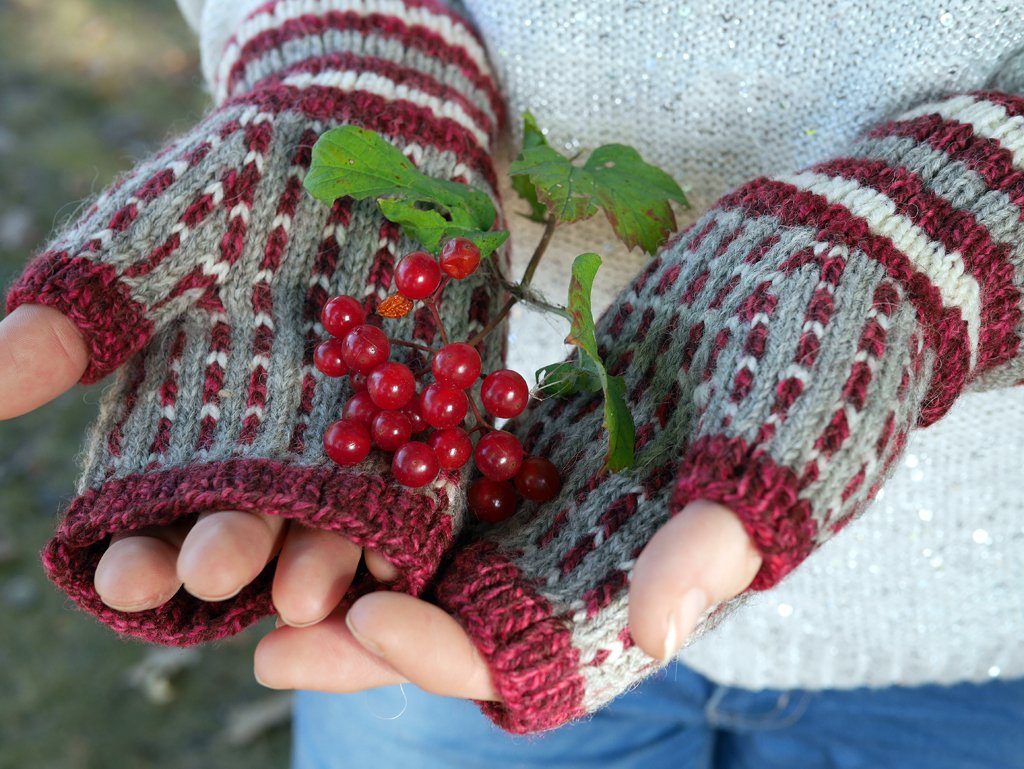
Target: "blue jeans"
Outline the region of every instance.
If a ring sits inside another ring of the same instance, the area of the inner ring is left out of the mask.
[[[513,737],[492,726],[471,702],[435,697],[410,686],[380,689],[355,695],[299,694],[296,698],[293,769],[332,769],[343,767],[389,769],[493,769],[538,767],[678,769],[799,769],[836,768],[1007,769],[1024,766],[1024,680],[905,688],[809,691],[749,691],[720,686],[677,663],[586,720],[539,736]]]

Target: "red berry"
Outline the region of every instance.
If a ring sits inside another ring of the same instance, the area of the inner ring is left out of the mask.
[[[481,258],[480,250],[471,240],[464,238],[455,238],[446,242],[442,249],[440,260],[440,268],[453,278],[461,280],[475,272],[479,265]]]
[[[474,481],[469,488],[467,501],[469,508],[479,520],[490,523],[497,523],[509,518],[516,510],[516,494],[512,484],[506,481],[496,481],[486,478],[481,478]]]
[[[543,502],[549,501],[557,495],[561,488],[561,479],[557,469],[554,464],[545,458],[533,456],[527,458],[515,478],[515,488],[521,496],[530,501]]]
[[[384,332],[375,326],[364,324],[356,327],[347,333],[344,339],[342,351],[343,359],[350,369],[359,373],[368,374],[376,367],[386,362],[390,354],[390,343]]]
[[[427,423],[438,429],[447,429],[459,426],[468,414],[469,404],[467,397],[463,391],[451,388],[447,388],[439,384],[435,383],[430,385],[423,391],[421,403],[421,412]]]
[[[321,320],[327,332],[338,338],[342,338],[351,330],[365,321],[365,313],[360,302],[351,296],[343,295],[330,299],[324,307],[321,314]]]
[[[414,376],[408,367],[403,364],[395,362],[388,362],[377,367],[367,376],[367,391],[379,407],[383,409],[394,410],[400,409],[407,405],[416,393],[416,384]]]
[[[412,426],[410,420],[402,411],[381,411],[373,419],[370,430],[371,436],[375,445],[385,451],[395,451],[410,439],[412,432]]]
[[[356,372],[352,372],[349,377],[349,382],[353,392],[364,392],[367,388],[367,378],[366,374]]]
[[[466,465],[472,455],[473,449],[471,440],[465,430],[458,428],[452,428],[433,432],[428,438],[428,444],[434,452],[439,464],[443,469],[452,470],[459,469]]]
[[[434,356],[431,362],[431,367],[436,381],[446,387],[463,390],[473,385],[480,375],[481,371],[481,359],[479,353],[472,346],[462,343],[453,343],[442,347]]]
[[[407,255],[399,261],[394,274],[395,285],[401,295],[410,300],[420,300],[429,297],[437,288],[441,279],[441,273],[439,265],[432,256],[424,252],[414,252]]]
[[[349,370],[342,357],[342,341],[332,338],[318,344],[314,353],[314,363],[316,368],[325,375],[329,377],[341,377],[348,374]]]
[[[365,390],[354,394],[346,403],[341,414],[345,420],[356,422],[363,424],[368,430],[374,418],[380,410]]]
[[[426,443],[411,441],[402,445],[393,456],[392,465],[393,474],[398,482],[404,486],[412,488],[417,488],[429,484],[437,477],[439,470],[439,464],[433,452]]]
[[[330,425],[324,435],[324,447],[327,454],[336,464],[343,466],[349,466],[357,464],[367,457],[371,448],[371,442],[369,433],[364,425],[350,420],[341,420]]]
[[[496,481],[506,481],[514,477],[519,471],[523,461],[523,449],[517,438],[510,433],[498,430],[487,433],[478,441],[474,454],[476,466],[484,476]]]
[[[415,435],[423,432],[431,427],[425,420],[422,415],[422,408],[421,403],[422,395],[421,393],[414,396],[408,405],[402,410],[410,420],[412,427],[412,433]]]
[[[511,418],[520,414],[525,408],[529,399],[529,387],[525,379],[519,374],[512,370],[504,369],[492,373],[486,377],[481,388],[481,400],[486,410],[491,414],[500,418]]]

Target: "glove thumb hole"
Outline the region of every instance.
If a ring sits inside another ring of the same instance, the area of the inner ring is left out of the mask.
[[[0,322],[0,358],[4,363],[0,367],[0,419],[9,419],[29,412],[51,401],[73,387],[81,379],[89,364],[89,350],[84,338],[71,320],[57,310],[44,305],[26,304],[18,307]]]
[[[761,559],[737,516],[729,509],[716,503],[700,500],[689,504],[659,530],[643,550],[634,568],[631,582],[629,608],[630,627],[634,640],[650,656],[667,662],[683,646],[706,612],[717,604],[735,597],[747,588],[760,568]]]

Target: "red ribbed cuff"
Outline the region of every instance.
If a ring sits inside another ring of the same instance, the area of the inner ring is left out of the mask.
[[[764,452],[740,439],[720,436],[703,436],[691,445],[680,468],[672,501],[672,508],[676,513],[691,502],[702,499],[725,505],[737,515],[763,558],[762,567],[750,585],[752,590],[765,590],[775,585],[806,558],[814,548],[818,528],[809,500],[799,498],[800,484],[794,471],[777,464]]]
[[[485,714],[499,727],[511,733],[524,734],[552,729],[583,716],[584,682],[579,673],[579,651],[573,646],[568,621],[554,615],[552,607],[514,563],[489,543],[480,543],[460,552],[446,572],[437,590],[438,604],[456,617],[473,640],[489,666],[495,688],[502,702],[478,702]]]
[[[89,364],[80,382],[90,384],[106,377],[144,346],[153,333],[152,323],[146,317],[145,308],[130,297],[127,287],[119,281],[116,271],[111,265],[93,261],[83,257],[71,258],[67,252],[47,251],[36,257],[27,267],[7,295],[6,306],[8,314],[23,304],[39,304],[49,306],[67,316],[80,331],[89,349]]]
[[[329,465],[303,466],[267,460],[240,459],[176,468],[111,480],[75,499],[42,556],[50,578],[83,609],[120,633],[160,644],[186,646],[230,636],[274,611],[270,599],[273,563],[234,599],[213,603],[202,601],[181,590],[165,605],[150,611],[122,613],[104,605],[93,587],[95,569],[112,535],[153,526],[164,526],[201,511],[236,510],[278,515],[315,528],[339,532],[358,545],[378,551],[397,568],[401,577],[388,587],[416,595],[423,590],[452,541],[453,529],[444,494],[436,501],[370,475],[347,474]]]

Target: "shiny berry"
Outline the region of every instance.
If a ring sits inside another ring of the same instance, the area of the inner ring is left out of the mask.
[[[430,426],[423,417],[421,403],[422,394],[417,394],[403,410],[403,412],[409,418],[412,428],[412,434],[418,434],[428,430]]]
[[[367,388],[367,378],[366,374],[354,372],[349,375],[349,382],[353,392],[364,392]]]
[[[409,418],[401,411],[381,411],[374,418],[371,424],[370,433],[374,444],[379,448],[385,451],[395,451],[408,441],[412,434],[412,426]]]
[[[356,327],[347,333],[344,339],[342,351],[343,359],[350,369],[359,373],[368,374],[378,366],[386,362],[390,354],[390,342],[382,330],[374,326],[364,324]]]
[[[376,405],[383,409],[394,410],[400,409],[407,405],[416,393],[416,384],[414,376],[408,367],[403,364],[395,362],[388,362],[377,367],[367,376],[367,390]]]
[[[342,340],[333,338],[324,341],[317,345],[314,354],[314,365],[320,372],[329,377],[340,377],[348,374],[349,370],[342,357]]]
[[[465,278],[474,273],[480,264],[481,256],[480,249],[471,240],[464,238],[455,238],[445,243],[440,256],[440,268],[451,277],[460,280]]]
[[[543,502],[549,501],[557,495],[561,488],[561,479],[557,469],[550,461],[542,457],[531,456],[525,459],[519,472],[515,477],[515,488],[522,497],[530,501]]]
[[[327,332],[338,338],[343,338],[351,330],[365,321],[365,313],[360,302],[351,296],[344,295],[331,298],[324,307],[321,314],[321,320]]]
[[[480,520],[490,523],[497,523],[509,518],[516,510],[516,494],[512,484],[506,481],[496,481],[486,478],[481,478],[474,481],[469,487],[467,499],[469,509]]]
[[[395,453],[392,460],[392,471],[397,481],[405,487],[416,488],[429,484],[436,478],[439,471],[439,464],[432,450],[426,443],[411,441],[402,445]]]
[[[468,398],[463,391],[451,388],[447,388],[439,384],[435,383],[430,385],[423,391],[420,410],[427,423],[438,429],[447,429],[459,426],[463,421],[468,413],[469,405]]]
[[[514,370],[504,369],[492,373],[485,378],[481,388],[481,400],[486,410],[491,414],[500,418],[511,418],[519,415],[525,409],[529,399],[529,387],[525,379]]]
[[[498,430],[487,433],[478,441],[474,454],[475,464],[483,475],[495,481],[506,481],[512,478],[518,473],[523,462],[523,449],[517,438],[510,433]]]
[[[472,346],[462,343],[453,343],[442,347],[434,356],[431,362],[432,371],[437,382],[446,387],[463,390],[473,385],[480,375],[482,366],[480,355]]]
[[[424,252],[414,252],[407,255],[399,261],[395,271],[394,278],[395,285],[401,295],[410,300],[420,300],[429,297],[437,288],[441,279],[441,270],[436,260],[430,255]]]
[[[348,400],[343,408],[342,415],[345,420],[356,422],[363,424],[368,430],[374,418],[380,410],[366,391],[356,393]]]
[[[441,468],[449,470],[459,469],[466,465],[472,455],[473,449],[471,440],[465,430],[457,428],[434,431],[428,438],[428,442],[436,457]]]
[[[324,447],[327,454],[336,464],[343,466],[349,466],[357,464],[367,457],[371,448],[370,434],[364,425],[350,420],[341,420],[330,425],[324,434]]]

